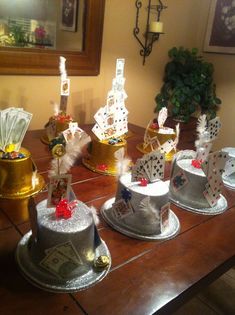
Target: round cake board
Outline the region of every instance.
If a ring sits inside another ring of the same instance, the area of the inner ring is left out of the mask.
[[[38,287],[46,291],[57,293],[64,293],[75,292],[86,289],[94,285],[102,280],[106,276],[110,269],[111,265],[111,258],[110,253],[104,241],[101,240],[101,244],[95,249],[95,256],[98,257],[101,255],[105,255],[109,257],[110,263],[108,267],[100,271],[92,268],[85,274],[75,278],[68,281],[62,281],[61,279],[57,278],[33,262],[30,254],[28,249],[31,236],[31,230],[28,233],[24,235],[20,241],[17,246],[16,253],[16,260],[21,271],[23,275],[29,282]]]
[[[106,169],[108,170],[101,170],[96,167],[97,166],[88,159],[90,158],[84,158],[83,157],[82,162],[86,167],[94,172],[104,175],[115,176],[117,175],[117,172],[112,170]]]
[[[115,198],[111,198],[104,203],[101,209],[101,214],[105,221],[113,228],[119,232],[133,238],[152,241],[153,240],[163,240],[170,239],[176,236],[178,233],[180,229],[180,223],[177,216],[176,216],[172,210],[170,210],[169,215],[169,227],[165,228],[163,233],[159,234],[145,235],[132,231],[127,225],[123,223],[121,224],[119,220],[113,215],[112,206],[112,205],[115,201]]]
[[[226,188],[233,190],[235,190],[235,183],[233,184],[225,179],[223,177],[223,183]]]

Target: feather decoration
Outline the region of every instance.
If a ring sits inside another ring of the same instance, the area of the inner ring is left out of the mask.
[[[59,166],[60,174],[66,174],[73,165],[78,156],[82,153],[82,151],[83,147],[91,141],[91,138],[84,132],[80,133],[75,133],[74,137],[69,141],[67,143],[65,149],[66,153],[60,158],[54,158],[51,163],[51,169],[49,172],[49,176],[57,175],[58,173],[58,168]]]
[[[116,164],[117,176],[120,176],[127,172],[129,170],[130,162],[131,162],[130,158],[126,157],[125,156],[125,149],[123,148],[121,148],[115,152],[114,155],[114,156],[116,160]]]
[[[90,207],[90,208],[94,221],[95,225],[98,225],[100,221],[97,213],[97,209],[93,206]]]
[[[196,130],[197,131],[197,135],[198,139],[195,142],[195,147],[198,148],[205,142],[205,133],[207,129],[207,119],[205,114],[203,115],[202,115],[198,118]]]
[[[180,124],[178,123],[175,128],[176,137],[174,141],[174,146],[175,152],[179,141],[180,129]]]
[[[53,105],[53,111],[55,116],[56,116],[59,114],[60,108],[59,110],[59,105],[55,102],[54,101],[50,101],[51,105]]]
[[[196,129],[199,137],[206,131],[207,125],[207,119],[205,114],[201,115],[198,119],[197,123],[197,127]]]
[[[65,64],[66,60],[67,59],[62,56],[60,56],[60,61],[59,68],[61,76],[61,78],[62,80],[67,79],[67,74]]]
[[[155,220],[159,220],[159,211],[153,207],[152,203],[151,205],[150,197],[148,196],[141,200],[140,205],[140,211],[142,212],[143,218],[147,220],[148,222],[149,223],[153,223],[157,221]]]

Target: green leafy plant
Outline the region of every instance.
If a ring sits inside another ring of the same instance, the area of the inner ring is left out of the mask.
[[[185,49],[181,47],[178,48],[174,47],[168,51],[168,55],[171,60],[165,66],[164,82],[159,93],[155,99],[157,105],[155,109],[155,112],[159,111],[162,107],[169,107],[172,116],[181,118],[181,120],[187,122],[192,114],[199,108],[201,112],[206,114],[210,120],[216,116],[216,112],[221,101],[216,95],[216,86],[213,81],[214,68],[212,63],[204,61],[202,57],[198,55],[198,51],[195,47],[191,50]]]

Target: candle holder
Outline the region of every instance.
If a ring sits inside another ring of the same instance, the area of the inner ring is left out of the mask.
[[[136,8],[136,20],[135,27],[133,31],[133,33],[135,37],[141,46],[142,47],[140,50],[140,54],[143,58],[143,65],[145,64],[145,60],[147,56],[149,56],[152,50],[153,43],[159,39],[160,34],[164,34],[163,31],[163,24],[164,23],[160,22],[160,17],[162,10],[167,8],[167,6],[164,6],[161,0],[158,0],[158,4],[157,5],[153,5],[151,4],[152,0],[148,0],[147,13],[147,17],[146,28],[144,36],[144,42],[142,42],[138,35],[139,35],[140,30],[139,25],[139,16],[140,10],[142,6],[142,1],[138,0],[136,0],[135,4]],[[157,17],[156,21],[151,21],[150,23],[150,13],[151,9],[155,14],[156,12]]]

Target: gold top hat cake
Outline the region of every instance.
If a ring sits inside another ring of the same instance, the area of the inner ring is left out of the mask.
[[[113,79],[112,90],[108,93],[106,105],[98,110],[94,117],[96,122],[92,130],[94,134],[88,153],[89,153],[87,157],[83,159],[83,164],[90,169],[96,172],[108,175],[117,175],[117,170],[115,154],[119,149],[123,149],[124,154],[126,153],[127,143],[125,139],[125,135],[128,130],[128,123],[127,118],[128,112],[125,106],[125,100],[127,96],[124,89],[125,78],[123,77],[124,69],[124,59],[117,59],[116,66],[116,77]]]
[[[0,207],[7,211],[14,209],[15,211],[19,210],[24,217],[27,217],[27,204],[28,198],[39,192],[44,187],[44,181],[41,175],[37,174],[37,170],[35,165],[28,150],[21,147],[21,144],[32,117],[32,114],[20,109],[11,107],[7,109],[0,111],[0,170]]]
[[[46,133],[42,135],[41,139],[43,143],[48,144],[53,139],[57,137],[60,133],[69,128],[69,124],[74,121],[71,115],[67,114],[67,105],[68,97],[70,93],[70,79],[68,79],[66,70],[65,65],[66,60],[65,58],[61,56],[60,59],[60,67],[59,67],[61,75],[61,89],[60,93],[61,97],[59,107],[55,102],[51,102],[54,106],[54,115],[50,117],[48,122],[46,123],[45,128]]]
[[[166,161],[171,161],[173,157],[176,152],[177,145],[179,140],[179,123],[176,127],[175,130],[171,128],[164,126],[167,116],[167,108],[163,107],[160,112],[159,111],[157,122],[155,120],[151,120],[148,125],[145,131],[143,143],[137,145],[137,149],[143,153],[147,153],[152,152],[156,150],[159,150],[165,154]]]
[[[76,131],[68,138],[66,143],[60,143],[56,140],[51,146],[51,150],[54,158],[51,165],[48,198],[36,205],[33,199],[30,200],[29,207],[31,226],[31,231],[24,236],[19,243],[17,248],[16,255],[17,262],[24,276],[35,285],[46,290],[56,292],[73,292],[88,288],[98,282],[105,277],[108,272],[111,265],[111,259],[109,251],[106,245],[99,236],[96,226],[98,219],[95,208],[90,208],[76,198],[71,188],[71,176],[68,172],[73,163],[82,151],[82,147],[86,144],[89,138],[84,132]]]

